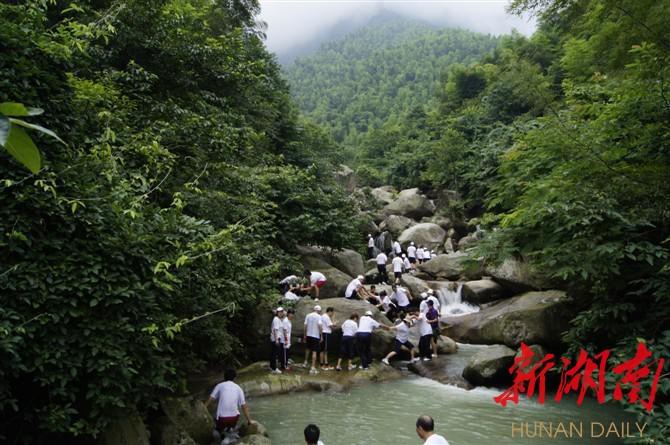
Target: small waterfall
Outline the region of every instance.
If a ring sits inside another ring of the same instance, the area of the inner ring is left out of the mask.
[[[437,295],[440,302],[441,309],[440,311],[442,316],[450,316],[467,314],[479,311],[479,307],[462,301],[462,284],[459,284],[457,290],[450,289],[450,286],[445,286],[437,291]]]
[[[382,252],[387,253],[391,250],[392,246],[392,239],[390,234],[388,231],[384,231],[375,237],[374,243],[375,245],[374,254],[375,256]]]

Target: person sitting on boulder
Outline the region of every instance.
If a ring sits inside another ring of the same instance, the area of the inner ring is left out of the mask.
[[[363,275],[359,275],[351,281],[348,285],[345,291],[345,298],[353,300],[357,300],[368,299],[373,296],[365,289],[364,284],[365,278]]]
[[[394,343],[394,350],[390,352],[387,356],[382,359],[382,362],[387,365],[390,365],[389,360],[403,351],[406,351],[410,353],[410,362],[413,363],[418,360],[415,356],[415,347],[409,340],[409,329],[413,323],[413,317],[409,316],[403,316],[396,324],[389,329],[397,331]]]
[[[352,361],[355,356],[356,349],[354,341],[358,328],[359,315],[355,312],[351,314],[350,318],[343,323],[341,327],[342,332],[342,336],[340,344],[340,356],[337,361],[336,370],[341,372],[341,363],[343,359],[348,359],[348,371],[357,368],[353,365]]]
[[[314,291],[314,300],[319,298],[320,289],[326,285],[327,280],[324,274],[320,272],[315,271],[305,270],[304,273],[305,278],[309,280],[309,284],[305,286],[301,290],[309,294],[313,288]]]
[[[228,440],[236,440],[240,438],[237,432],[237,426],[240,416],[240,407],[249,425],[253,424],[243,390],[234,381],[237,375],[235,369],[229,368],[224,373],[224,380],[215,386],[204,406],[208,408],[213,402],[217,401],[216,416],[216,431],[221,435],[225,435]]]
[[[380,304],[381,300],[379,296],[376,291],[376,287],[375,285],[371,285],[369,291],[369,292],[371,296],[366,299],[368,302],[376,306]]]
[[[319,440],[320,434],[320,429],[314,424],[308,424],[304,430],[304,436],[306,445],[324,445],[322,441]]]

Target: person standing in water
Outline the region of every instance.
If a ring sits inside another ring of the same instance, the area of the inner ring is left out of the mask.
[[[416,424],[416,431],[418,436],[424,441],[424,445],[449,445],[448,441],[442,436],[435,433],[434,430],[434,421],[431,416],[423,415],[417,419]]]
[[[355,356],[355,346],[354,341],[358,328],[359,315],[355,312],[351,314],[350,318],[341,325],[342,335],[340,346],[340,351],[341,353],[336,366],[336,371],[341,371],[341,363],[343,359],[348,359],[348,371],[357,368],[353,365],[352,361]]]
[[[234,369],[228,368],[224,373],[224,381],[216,385],[205,404],[206,409],[215,401],[217,402],[216,417],[216,429],[219,433],[239,439],[236,429],[240,416],[240,408],[250,426],[253,422],[249,412],[244,393],[240,386],[235,383],[236,373]]]

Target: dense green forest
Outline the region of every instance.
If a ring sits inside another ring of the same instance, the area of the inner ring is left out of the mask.
[[[187,374],[209,365],[244,360],[251,330],[248,322],[260,302],[270,294],[280,265],[291,266],[290,250],[297,244],[310,242],[334,246],[352,245],[354,208],[332,180],[330,163],[335,145],[316,127],[300,120],[274,58],[267,52],[254,24],[257,2],[202,1],[39,1],[0,3],[0,102],[15,102],[44,109],[44,114],[30,119],[56,132],[67,145],[31,131],[43,158],[42,167],[33,175],[1,149],[0,161],[0,443],[60,443],[99,432],[117,411],[137,404],[142,410],[160,393],[179,391]]]
[[[592,352],[612,347],[617,358],[631,357],[638,337],[650,343],[659,357],[670,354],[670,90],[670,2],[646,0],[626,3],[614,0],[565,1],[561,0],[516,0],[511,7],[513,12],[536,14],[540,27],[530,39],[517,34],[503,37],[498,47],[474,63],[452,64],[433,101],[422,96],[413,109],[357,136],[356,156],[358,177],[372,186],[390,184],[402,188],[419,186],[425,190],[457,189],[464,199],[459,205],[472,216],[480,216],[489,234],[479,253],[493,261],[512,256],[524,259],[578,296],[580,311],[565,338],[574,351],[581,346]],[[670,382],[665,378],[656,397],[660,406],[652,414],[638,413],[652,426],[651,437],[641,443],[666,443],[670,434]],[[346,142],[354,142],[336,131],[349,116],[346,112],[331,115],[325,126]],[[301,98],[303,81],[294,78],[307,72],[299,63],[289,76]],[[322,119],[314,103],[302,101],[305,110]],[[356,109],[352,122],[366,119],[365,111]],[[399,90],[412,88],[415,83],[406,79],[398,84]],[[420,54],[420,46],[405,45],[403,51]],[[373,93],[368,89],[367,103],[375,103]],[[400,100],[396,111],[407,103]]]
[[[292,94],[300,108],[309,118],[329,131],[336,141],[342,143],[345,149],[356,147],[366,134],[388,122],[398,122],[401,116],[417,107],[421,108],[434,98],[448,66],[458,62],[466,63],[473,62],[496,46],[497,38],[457,29],[436,29],[420,22],[385,15],[379,17],[366,26],[336,41],[323,44],[315,54],[301,58],[285,68],[286,76],[291,86]],[[355,149],[347,152],[355,154]]]

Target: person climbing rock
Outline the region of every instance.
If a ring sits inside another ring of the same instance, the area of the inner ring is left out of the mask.
[[[391,327],[381,324],[372,317],[372,311],[366,311],[365,315],[360,318],[358,329],[356,335],[356,339],[359,350],[361,361],[360,369],[369,369],[369,367],[372,362],[372,350],[371,346],[372,334],[373,330],[379,328],[389,329]]]
[[[225,436],[224,440],[233,441],[239,439],[237,426],[240,416],[240,408],[243,412],[248,424],[253,424],[243,390],[234,381],[237,375],[235,370],[231,368],[224,371],[224,380],[215,386],[204,406],[208,408],[213,402],[217,401],[216,416],[216,427],[215,431],[220,435]]]
[[[414,362],[419,360],[415,358],[415,347],[409,340],[409,329],[413,323],[413,318],[410,316],[405,316],[402,320],[398,320],[395,326],[393,326],[389,329],[396,331],[396,334],[394,344],[394,349],[381,360],[385,365],[390,365],[390,359],[404,351],[410,352],[410,362]]]
[[[314,299],[318,299],[320,295],[320,289],[325,286],[327,282],[327,278],[323,273],[315,271],[305,270],[304,273],[305,278],[309,280],[308,284],[302,288],[302,291],[309,293],[314,289]]]
[[[392,287],[392,293],[390,297],[393,302],[394,299],[399,310],[408,312],[410,307],[410,298],[406,289],[395,284]]]
[[[395,257],[400,257],[402,253],[402,248],[398,240],[395,240],[392,245],[393,251]]]
[[[348,285],[345,291],[345,299],[358,300],[369,299],[374,297],[365,289],[364,284],[365,279],[363,275],[359,275],[351,281]]]
[[[416,263],[416,260],[417,250],[414,244],[414,242],[411,242],[409,247],[407,249],[407,256],[410,263],[413,268]]]

